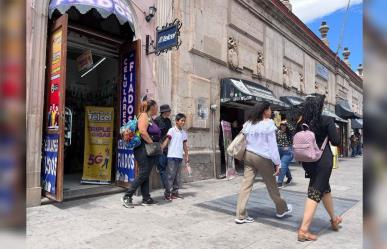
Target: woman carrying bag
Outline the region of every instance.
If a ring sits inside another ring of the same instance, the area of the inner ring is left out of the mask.
[[[134,153],[135,159],[138,163],[139,171],[138,175],[132,183],[126,194],[122,197],[121,201],[126,208],[134,208],[132,197],[139,186],[141,188],[142,200],[142,205],[149,205],[158,204],[150,197],[149,190],[149,177],[153,167],[157,162],[161,150],[160,146],[161,132],[159,128],[152,118],[153,116],[157,115],[158,107],[156,101],[152,100],[143,101],[141,108],[141,112],[138,117],[138,129],[141,135],[141,144],[134,149]]]
[[[244,175],[238,200],[235,223],[240,224],[254,222],[254,219],[248,216],[246,209],[247,204],[253,185],[257,173],[260,173],[265,183],[270,196],[276,207],[276,217],[281,218],[292,212],[292,206],[287,204],[281,197],[276,182],[275,176],[279,174],[281,160],[279,154],[276,139],[276,127],[273,120],[271,120],[271,111],[270,104],[266,102],[262,102],[255,105],[250,115],[248,120],[244,125],[242,131],[244,138],[242,134],[238,135],[234,144],[237,143],[243,146],[245,141],[246,150],[244,154],[244,160],[245,164]],[[232,147],[233,143],[230,146]]]
[[[329,182],[333,166],[333,155],[330,146],[323,146],[329,142],[334,146],[338,146],[340,143],[340,139],[335,126],[334,119],[330,117],[322,116],[325,97],[324,95],[316,94],[306,98],[301,118],[298,123],[298,130],[301,131],[303,126],[307,126],[309,130],[315,134],[315,140],[318,147],[322,151],[321,158],[314,162],[302,162],[302,165],[305,171],[305,177],[310,179],[307,194],[307,199],[305,203],[305,208],[302,222],[299,230],[298,231],[298,240],[302,242],[305,241],[312,241],[317,240],[317,236],[309,232],[309,228],[312,222],[314,214],[319,203],[322,201],[327,212],[331,219],[331,229],[335,231],[339,231],[339,225],[342,221],[341,216],[335,216],[330,186]],[[294,138],[293,148],[295,145],[296,138]]]

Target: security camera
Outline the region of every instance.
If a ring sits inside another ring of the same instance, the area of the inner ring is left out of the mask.
[[[211,111],[216,111],[217,109],[217,105],[214,104],[210,106]]]

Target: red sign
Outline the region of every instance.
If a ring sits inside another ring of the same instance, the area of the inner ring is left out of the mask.
[[[52,54],[51,71],[48,96],[48,101],[49,109],[48,107],[47,125],[48,129],[58,130],[59,114],[60,116],[59,110],[60,94],[61,66],[62,32],[62,30],[57,30],[53,35]]]

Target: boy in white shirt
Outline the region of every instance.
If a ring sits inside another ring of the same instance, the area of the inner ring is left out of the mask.
[[[186,117],[184,114],[180,113],[176,115],[176,126],[170,128],[167,134],[167,138],[165,140],[162,145],[162,149],[168,145],[169,142],[167,159],[168,159],[167,169],[167,173],[168,185],[165,189],[165,199],[169,201],[173,199],[179,198],[183,199],[183,198],[178,191],[181,184],[181,173],[183,158],[183,150],[184,152],[184,158],[186,163],[190,162],[189,161],[187,139],[188,139],[186,131],[183,130],[183,126],[185,125]]]

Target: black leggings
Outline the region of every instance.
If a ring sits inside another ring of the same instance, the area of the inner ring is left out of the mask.
[[[138,175],[135,179],[131,184],[126,194],[132,197],[138,187],[140,187],[143,200],[147,200],[150,198],[149,189],[149,177],[151,173],[153,167],[156,163],[157,156],[148,156],[147,157],[144,143],[142,143],[139,147],[134,150],[134,154],[135,158],[138,163],[139,171]]]

